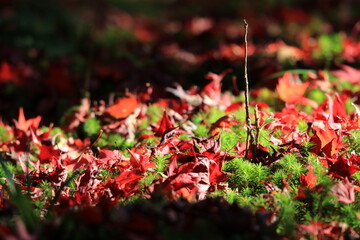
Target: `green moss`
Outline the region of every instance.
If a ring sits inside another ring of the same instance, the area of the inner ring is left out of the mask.
[[[157,155],[153,156],[152,159],[155,163],[158,166],[155,169],[156,171],[160,173],[164,173],[164,172],[168,166],[168,161],[169,157],[173,154],[168,154],[163,156]]]
[[[276,184],[280,186],[282,185],[282,178],[288,179],[290,176],[290,184],[295,185],[299,184],[299,182],[300,174],[306,171],[306,170],[302,164],[298,159],[296,155],[290,154],[286,154],[286,155],[272,166],[272,172],[274,173],[273,177],[275,182],[276,180]]]
[[[234,158],[234,159],[224,164],[224,171],[228,172],[233,174],[228,181],[231,188],[237,188],[240,192],[245,188],[251,189],[252,194],[263,193],[266,191],[263,185],[259,180],[267,180],[270,172],[268,168],[259,164],[255,164],[245,160],[241,158]]]
[[[231,132],[225,131],[223,131],[221,135],[221,146],[222,151],[233,151],[234,146],[235,146],[240,139],[239,140],[239,136]]]
[[[6,129],[4,127],[0,126],[0,143],[3,143],[9,140],[10,140],[10,136]]]
[[[306,132],[308,129],[308,125],[306,121],[305,120],[301,120],[298,122],[298,126],[299,132]]]
[[[360,155],[360,130],[358,129],[354,130],[351,130],[349,135],[348,136],[344,136],[344,141],[348,143],[347,144],[349,147],[350,148],[346,151],[348,152],[352,152],[357,155]]]
[[[212,107],[208,112],[206,116],[206,120],[208,124],[211,124],[216,122],[217,120],[226,115],[225,113],[218,108],[216,107]]]
[[[342,52],[343,48],[342,40],[343,40],[340,34],[338,33],[339,34],[335,34],[329,35],[325,34],[321,35],[318,39],[319,49],[315,49],[313,52],[313,57],[316,59],[323,60],[325,63],[326,67],[329,67],[330,61],[334,61],[338,55]]]
[[[347,204],[338,202],[337,204],[339,207],[339,213],[337,214],[339,217],[339,219],[336,219],[340,222],[344,222],[346,223],[355,230],[358,231],[360,230],[360,220],[357,215],[359,213],[360,205],[359,201],[356,202],[352,204]],[[356,199],[358,199],[360,194],[357,194]]]
[[[91,137],[97,136],[99,133],[101,129],[101,124],[99,120],[95,118],[88,118],[84,123],[82,129],[86,135],[86,136]]]
[[[131,148],[135,143],[127,140],[126,138],[117,133],[103,133],[101,137],[98,140],[95,145],[97,147],[103,148],[106,147],[112,150],[119,150],[123,151],[127,149],[127,148]]]
[[[284,184],[283,183],[283,179],[285,179],[286,180],[289,176],[289,174],[287,170],[285,169],[277,169],[272,176],[272,182],[278,186],[279,188],[283,188]]]
[[[277,223],[278,225],[277,232],[281,235],[290,237],[290,239],[294,237],[295,230],[297,226],[296,215],[298,211],[299,207],[299,205],[295,199],[291,196],[290,196],[286,193],[277,193],[275,196],[277,200],[277,204],[280,208],[280,209],[277,213]]]
[[[198,125],[196,130],[194,132],[197,137],[208,137],[208,133],[209,129],[207,126],[203,125]]]
[[[309,92],[308,97],[309,98],[319,104],[320,104],[326,99],[326,95],[325,95],[324,91],[323,91],[319,89],[314,89]]]

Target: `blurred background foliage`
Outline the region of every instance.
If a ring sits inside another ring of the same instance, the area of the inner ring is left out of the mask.
[[[207,81],[204,77],[208,71],[219,73],[227,69],[233,69],[232,75],[242,78],[243,59],[226,57],[226,49],[233,44],[243,45],[244,28],[242,19],[246,18],[250,25],[250,42],[259,46],[280,40],[299,47],[302,38],[309,36],[319,39],[321,49],[313,53],[314,58],[326,60],[310,65],[305,62],[282,62],[277,71],[289,68],[322,68],[330,66],[333,60],[342,49],[340,32],[354,34],[360,14],[360,7],[356,0],[337,1],[333,0],[265,0],[261,1],[215,0],[64,0],[0,0],[0,114],[7,122],[16,117],[20,106],[24,107],[29,116],[42,115],[45,122],[56,122],[71,105],[79,104],[81,97],[90,96],[92,100],[107,99],[111,96],[121,95],[128,91],[136,92],[143,91],[150,83],[154,88],[153,97],[165,97],[169,94],[160,90],[167,86],[171,86],[176,82],[186,87],[193,84],[204,85]],[[261,82],[269,64],[256,55],[250,59],[249,69],[252,85]],[[232,89],[231,75],[224,79],[224,89]]]

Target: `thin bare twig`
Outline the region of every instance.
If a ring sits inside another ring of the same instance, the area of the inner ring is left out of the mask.
[[[249,139],[251,143],[254,139],[249,111],[249,87],[247,70],[248,46],[247,40],[248,30],[248,24],[246,20],[244,18],[245,28],[245,34],[244,41],[245,45],[244,64],[244,70],[245,90],[245,102],[246,120],[247,130],[246,149],[245,155],[246,159],[248,157],[249,145]]]
[[[253,139],[254,141],[254,143],[253,143],[255,147],[252,149],[253,153],[252,155],[254,163],[255,161],[259,147],[260,131],[260,125],[258,105],[256,103],[254,111],[255,119],[255,134],[254,132],[255,138]]]

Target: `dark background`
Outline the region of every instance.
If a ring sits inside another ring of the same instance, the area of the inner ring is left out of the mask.
[[[209,72],[221,73],[228,68],[234,71],[224,79],[223,86],[224,90],[234,90],[231,81],[232,76],[242,77],[243,73],[243,57],[227,57],[221,47],[233,44],[242,45],[244,40],[244,17],[249,24],[249,41],[257,49],[282,39],[288,45],[299,46],[304,36],[317,38],[322,35],[342,32],[348,35],[357,34],[357,22],[360,16],[360,4],[355,0],[336,1],[332,0],[266,0],[262,1],[214,0],[77,0],[48,0],[24,1],[0,0],[0,116],[8,122],[17,117],[19,107],[24,106],[26,116],[31,117],[41,114],[44,123],[59,123],[63,115],[71,106],[78,105],[82,97],[90,97],[92,101],[102,99],[106,100],[111,96],[122,96],[126,91],[137,92],[144,91],[149,83],[154,87],[153,100],[160,97],[169,97],[169,93],[163,91],[165,86],[171,86],[176,82],[187,88],[191,85],[203,86],[208,81],[203,77]],[[270,73],[267,67],[273,63],[272,59],[264,61],[265,57],[256,52],[249,58],[249,74],[251,85],[255,86],[263,81],[264,75]],[[297,68],[324,69],[334,63],[315,62],[297,62],[273,66],[276,71]]]

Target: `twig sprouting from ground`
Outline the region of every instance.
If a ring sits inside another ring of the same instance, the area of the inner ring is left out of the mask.
[[[244,64],[244,70],[245,90],[245,101],[246,121],[247,130],[246,145],[246,149],[245,156],[247,159],[250,145],[249,142],[253,142],[254,138],[252,130],[252,128],[249,111],[249,87],[247,69],[248,48],[247,40],[248,30],[248,24],[246,20],[244,18],[245,28],[245,34],[244,41],[245,45]]]
[[[254,148],[252,148],[253,161],[255,161],[256,155],[257,155],[257,151],[259,148],[260,129],[259,114],[258,105],[256,103],[254,111],[255,119],[255,131],[254,135],[255,135],[253,139],[254,143],[253,141]]]

